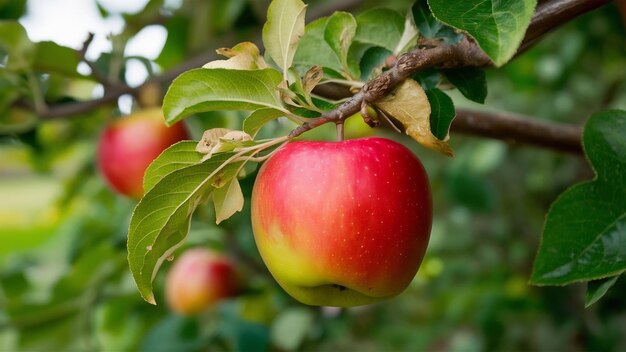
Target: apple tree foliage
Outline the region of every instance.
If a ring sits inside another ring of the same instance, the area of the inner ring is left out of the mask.
[[[193,211],[201,204],[212,199],[220,221],[244,207],[237,178],[246,163],[259,161],[271,155],[262,150],[273,149],[287,140],[283,137],[267,140],[252,140],[253,135],[265,124],[281,116],[299,124],[337,106],[331,101],[324,101],[312,96],[311,91],[318,85],[331,82],[358,88],[368,79],[382,72],[384,60],[391,55],[400,55],[415,46],[421,38],[434,39],[455,44],[463,34],[471,36],[498,67],[512,58],[521,42],[536,5],[532,0],[493,3],[481,1],[447,3],[443,1],[417,2],[404,14],[387,9],[374,9],[355,16],[346,12],[338,12],[305,25],[306,5],[298,0],[273,0],[269,8],[263,32],[264,56],[254,44],[246,42],[220,52],[227,58],[184,73],[174,80],[166,94],[163,106],[166,123],[172,124],[194,113],[221,110],[251,110],[237,138],[225,138],[222,133],[206,135],[202,142],[212,149],[205,157],[196,151],[192,142],[179,143],[163,153],[146,174],[146,194],[136,208],[130,225],[128,245],[130,267],[142,296],[153,304],[152,281],[160,265],[185,238]],[[584,280],[612,279],[626,269],[626,184],[625,155],[626,115],[618,110],[595,115],[589,120],[584,133],[585,152],[598,174],[595,181],[577,186],[566,192],[554,204],[548,215],[531,282],[542,285],[558,285]],[[451,156],[448,130],[455,115],[452,101],[440,87],[443,77],[466,97],[477,102],[484,102],[487,90],[483,71],[474,68],[417,73],[414,80],[408,79],[389,95],[373,105],[402,124],[406,133],[423,145]],[[590,285],[590,299],[596,300],[602,292]]]
[[[204,126],[210,126],[219,118],[213,111],[248,111],[242,126],[208,130],[200,141],[180,141],[157,158],[146,172],[144,181],[145,197],[136,205],[128,230],[124,223],[134,204],[112,197],[102,190],[89,193],[94,202],[72,206],[86,217],[69,223],[62,232],[74,233],[77,239],[66,253],[45,254],[69,257],[67,274],[52,283],[46,304],[32,303],[23,295],[31,286],[21,268],[1,273],[2,295],[15,303],[0,307],[0,320],[21,331],[21,347],[27,350],[62,349],[66,340],[89,346],[90,341],[72,340],[74,332],[94,325],[108,332],[108,341],[120,341],[137,346],[137,336],[148,332],[147,319],[159,315],[147,305],[136,306],[129,303],[136,293],[124,291],[127,263],[143,298],[154,303],[153,281],[160,266],[185,241],[194,243],[199,235],[211,237],[191,215],[204,216],[202,204],[212,203],[218,223],[244,208],[245,177],[288,138],[284,136],[269,136],[261,130],[277,119],[299,124],[337,107],[337,102],[321,98],[311,92],[319,85],[336,83],[357,89],[384,70],[386,58],[403,54],[425,39],[453,45],[469,35],[501,70],[506,70],[516,52],[530,22],[537,1],[417,1],[406,10],[378,8],[355,14],[340,12],[304,23],[308,6],[300,1],[273,0],[262,34],[264,52],[248,41],[217,51],[225,57],[184,73],[171,84],[162,107],[168,124],[198,115],[208,120]],[[583,137],[584,152],[595,173],[595,178],[566,189],[548,211],[530,282],[536,285],[563,285],[587,281],[586,305],[595,303],[614,285],[626,266],[626,111],[612,110],[593,114],[585,125]],[[74,49],[51,42],[32,42],[17,19],[25,1],[0,1],[0,135],[12,134],[35,151],[33,159],[39,170],[49,170],[53,158],[68,152],[64,140],[91,138],[98,128],[78,118],[70,127],[50,125],[34,132],[46,104],[78,102],[92,98],[81,93],[96,85],[94,78],[77,72],[81,59]],[[395,120],[410,137],[425,146],[450,155],[449,128],[456,114],[450,94],[453,87],[468,100],[484,104],[487,94],[486,73],[480,68],[424,69],[398,87],[394,94],[374,103],[374,107]],[[272,343],[283,350],[298,349],[315,317],[302,306],[283,312],[269,333],[263,326],[241,318],[231,304],[220,309],[221,329],[204,341],[181,341],[182,330],[199,329],[197,323],[171,316],[150,329],[143,350],[195,350],[222,338],[234,349],[249,350]],[[186,14],[175,13],[165,25],[169,34],[164,52],[155,60],[163,69],[171,68],[202,46],[206,38],[186,32],[223,33],[231,29],[245,6],[259,7],[257,2],[235,1],[202,2],[186,9]],[[129,61],[138,60],[151,72],[150,63],[139,57],[128,57],[115,50],[101,55],[93,64],[117,80],[123,80],[123,68]],[[116,49],[148,22],[147,17],[158,13],[163,1],[151,0],[142,14],[124,16],[129,28],[111,40]],[[66,203],[76,189],[92,189],[87,176],[94,165],[86,164],[69,180]],[[96,107],[81,116],[104,124],[108,107]],[[85,316],[84,310],[101,301],[95,319]],[[210,13],[210,22],[201,16],[190,22],[187,15]],[[145,319],[138,319],[129,312],[139,310]],[[61,135],[63,139],[49,138],[50,130]],[[530,82],[531,89],[539,89],[539,82]],[[52,322],[53,328],[41,325],[41,321]],[[275,333],[287,329],[291,334]],[[527,79],[522,72],[517,79]]]

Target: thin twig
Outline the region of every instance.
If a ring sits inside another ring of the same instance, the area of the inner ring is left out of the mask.
[[[86,59],[86,54],[94,38],[94,33],[89,31],[88,35],[81,48],[77,53],[79,60],[87,64],[91,71],[91,76],[99,82],[107,89],[107,87],[111,86],[111,82],[108,79],[91,60]]]

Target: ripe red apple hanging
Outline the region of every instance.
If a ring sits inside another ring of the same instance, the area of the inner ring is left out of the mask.
[[[415,275],[423,258],[428,243],[432,218],[432,202],[427,176],[421,163],[407,148],[396,142],[380,138],[368,138],[336,142],[292,142],[284,146],[263,165],[257,177],[252,198],[252,223],[256,242],[263,259],[277,282],[293,297],[306,304],[345,307],[374,303],[399,294],[407,287]]]

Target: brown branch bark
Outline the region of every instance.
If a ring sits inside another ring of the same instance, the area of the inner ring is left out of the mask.
[[[500,112],[491,112],[463,109],[456,109],[457,114],[450,129],[454,132],[502,140],[514,144],[526,144],[576,154],[582,154],[581,138],[582,128],[574,125],[542,121],[532,117]]]

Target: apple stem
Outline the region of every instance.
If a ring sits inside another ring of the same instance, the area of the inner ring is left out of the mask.
[[[343,120],[336,122],[337,136],[337,140],[339,141],[343,141],[344,139],[344,125]]]

